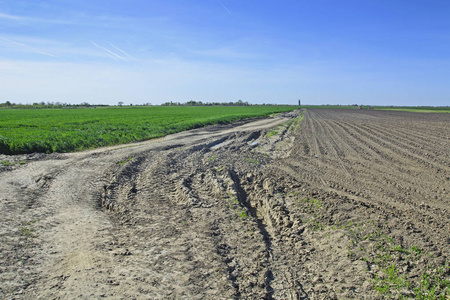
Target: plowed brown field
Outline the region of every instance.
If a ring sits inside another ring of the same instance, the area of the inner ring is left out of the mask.
[[[214,126],[173,135],[159,140],[70,154],[14,156],[1,158],[16,162],[14,166],[4,166],[0,175],[0,243],[0,298],[11,299],[86,299],[373,299],[450,297],[450,114],[426,114],[365,110],[309,110],[303,112],[288,113],[269,119],[227,126]],[[298,122],[299,113],[304,114],[304,121]]]

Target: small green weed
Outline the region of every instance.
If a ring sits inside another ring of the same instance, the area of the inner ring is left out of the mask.
[[[234,203],[237,203],[238,205],[239,202],[236,196],[229,199],[229,200]]]
[[[8,161],[4,161],[1,163],[5,166],[14,166],[14,163]]]
[[[239,214],[239,216],[241,219],[245,219],[249,217],[248,216],[243,209]]]
[[[404,248],[399,245],[395,245],[393,248],[393,250],[404,254],[410,254],[410,251]]]
[[[120,167],[121,166],[133,160],[134,157],[131,157],[129,158],[119,162]]]
[[[320,221],[315,221],[317,222],[312,223],[311,228],[315,230],[319,230],[321,231],[325,229],[325,225],[324,223]]]
[[[234,209],[239,205],[239,201],[237,197],[238,196],[234,196],[230,194],[232,193],[228,193],[230,197],[229,199],[228,197],[228,205],[230,209]]]
[[[36,221],[30,221],[22,223],[19,229],[20,233],[27,239],[32,238],[34,238],[38,236],[33,233],[33,229],[29,226],[31,225]]]
[[[299,126],[301,122],[304,118],[304,112],[301,112],[299,116],[300,117],[295,118],[291,123],[290,125],[293,125],[290,128],[290,130],[296,130]]]
[[[412,246],[411,249],[416,255],[420,255],[422,252],[422,250],[415,246]]]
[[[268,132],[266,136],[268,138],[269,138],[278,134],[278,132],[273,130],[269,132]]]
[[[259,162],[251,158],[246,158],[246,161],[253,164],[259,164]]]
[[[316,199],[309,199],[305,198],[304,200],[303,198],[303,202],[307,203],[312,204],[312,205],[315,209],[320,210],[322,207],[322,205],[320,201]]]

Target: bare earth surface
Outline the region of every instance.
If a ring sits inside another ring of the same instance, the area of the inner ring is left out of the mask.
[[[364,110],[311,110],[294,112],[267,119],[225,126],[214,126],[172,135],[158,140],[69,154],[31,155],[0,157],[13,163],[0,168],[0,299],[372,299],[415,298],[420,293],[432,293],[424,281],[437,283],[450,278],[450,114],[425,114]],[[450,291],[440,284],[433,293],[449,296]],[[299,112],[306,115],[302,122],[296,122]]]

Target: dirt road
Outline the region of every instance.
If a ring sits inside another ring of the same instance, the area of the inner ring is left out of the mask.
[[[268,119],[226,126],[214,126],[169,136],[163,139],[76,153],[1,157],[15,162],[13,167],[4,165],[0,177],[0,262],[0,298],[11,299],[260,299],[379,299],[397,297],[413,297],[431,290],[423,281],[444,283],[435,286],[435,293],[445,295],[445,279],[449,280],[450,232],[450,114],[420,114],[362,110],[307,110],[303,121],[298,122],[299,111]]]

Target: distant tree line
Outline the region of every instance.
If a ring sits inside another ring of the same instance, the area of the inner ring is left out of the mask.
[[[176,102],[171,101],[161,104],[161,106],[248,106],[252,105],[247,102],[248,101],[239,100],[235,102],[208,102],[196,101],[192,100],[184,103]]]
[[[98,104],[92,105],[86,102],[83,102],[79,104],[71,104],[60,102],[49,102],[51,101],[44,102],[44,101],[32,103],[33,104],[19,104],[13,103],[9,101],[7,101],[3,103],[0,103],[0,108],[18,108],[22,109],[24,108],[29,109],[50,108],[87,108],[100,107],[109,106],[107,105]]]
[[[0,104],[0,108],[23,109],[31,109],[54,108],[84,108],[107,107],[111,105],[99,104],[90,104],[87,102],[83,102],[79,104],[72,104],[61,102],[42,101],[29,104],[13,103],[9,101]],[[235,102],[208,102],[196,101],[192,100],[184,103],[170,101],[164,103],[160,106],[251,106],[256,104],[249,104],[247,101],[239,100]],[[117,105],[118,107],[127,106],[133,106],[133,104],[129,104],[125,105],[124,101],[119,101]],[[145,103],[143,104],[138,104],[135,106],[151,106],[151,103]],[[271,104],[261,104],[264,105],[273,105]]]

